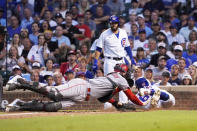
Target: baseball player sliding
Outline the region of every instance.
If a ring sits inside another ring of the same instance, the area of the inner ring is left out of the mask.
[[[93,79],[91,79],[88,81],[78,78],[71,80],[67,83],[63,85],[57,86],[47,86],[43,84],[37,82],[27,81],[22,78],[23,77],[17,76],[16,76],[12,79],[6,84],[6,89],[9,91],[17,89],[25,89],[33,91],[41,94],[47,97],[53,101],[51,102],[43,102],[35,101],[25,102],[18,99],[16,100],[12,103],[7,106],[6,111],[22,110],[29,111],[50,111],[52,112],[57,111],[60,109],[68,107],[73,105],[77,102],[84,101],[88,101],[89,97],[93,97],[97,98],[100,102],[106,102],[108,101],[117,108],[121,107],[121,104],[116,101],[112,98],[116,93],[122,90],[126,95],[129,99],[131,101],[136,104],[142,106],[147,104],[142,102],[131,92],[131,91],[129,87],[132,87],[134,81],[130,79],[130,73],[128,72],[128,68],[126,65],[122,64],[120,65],[116,65],[115,68],[115,72],[111,73],[104,77],[100,77]]]
[[[110,24],[110,28],[101,33],[101,34],[97,42],[96,47],[95,57],[93,65],[93,71],[97,72],[96,71],[98,67],[97,63],[103,48],[104,58],[104,75],[106,75],[114,71],[114,67],[116,64],[125,63],[126,59],[126,55],[127,53],[133,64],[134,62],[132,55],[132,51],[131,50],[130,45],[127,34],[125,30],[119,28],[119,18],[117,17],[118,16],[112,15],[109,20]],[[125,93],[120,93],[119,96],[119,101],[124,102],[122,103],[127,103],[128,101],[127,97],[123,94]],[[109,106],[107,108],[111,106],[107,103],[105,104]]]
[[[139,100],[143,102],[148,101],[146,105],[142,106],[138,106],[132,102],[129,103],[136,106],[136,108],[138,107],[142,109],[147,110],[153,108],[158,108],[162,107],[163,108],[167,108],[171,107],[175,105],[175,97],[173,95],[166,91],[161,89],[156,86],[151,86],[150,82],[146,79],[143,77],[139,77],[135,82],[136,88],[138,89],[138,93],[136,95],[139,99]]]

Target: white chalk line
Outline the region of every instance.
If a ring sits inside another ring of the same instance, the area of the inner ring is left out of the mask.
[[[36,112],[34,113],[18,113],[6,114],[0,114],[0,116],[15,116],[26,115],[39,114]]]

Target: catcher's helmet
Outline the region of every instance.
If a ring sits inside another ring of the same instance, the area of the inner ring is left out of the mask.
[[[122,72],[126,73],[128,70],[128,69],[127,65],[123,64],[116,64],[114,68],[114,71],[117,72]]]
[[[148,80],[143,77],[138,78],[135,82],[136,88],[139,88],[137,89],[141,88],[148,87],[150,84]]]
[[[109,20],[110,23],[118,23],[119,25],[119,17],[114,15],[112,15]]]

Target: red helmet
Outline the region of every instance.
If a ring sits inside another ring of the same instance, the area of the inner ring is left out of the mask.
[[[114,71],[117,72],[122,72],[126,73],[128,70],[128,66],[124,64],[116,64],[114,68]]]

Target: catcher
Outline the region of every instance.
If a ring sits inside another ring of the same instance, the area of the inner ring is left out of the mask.
[[[27,81],[20,77],[21,76],[16,76],[12,79],[6,84],[6,88],[9,92],[10,91],[17,89],[25,89],[33,91],[41,94],[47,97],[53,101],[47,102],[33,101],[25,102],[18,99],[17,99],[13,102],[7,106],[6,111],[13,111],[17,110],[28,111],[42,111],[55,112],[63,108],[65,108],[73,105],[77,102],[84,101],[88,101],[90,97],[94,97],[98,99],[99,101],[103,103],[108,101],[118,109],[124,108],[124,104],[120,103],[116,101],[112,98],[115,94],[122,90],[126,95],[129,99],[131,101],[137,105],[141,106],[146,105],[147,102],[143,102],[139,100],[136,96],[136,95],[131,92],[130,87],[132,87],[134,82],[133,81],[130,76],[130,73],[127,66],[123,64],[117,64],[114,68],[115,72],[111,73],[104,77],[100,77],[93,79],[88,80],[88,81],[78,78],[71,80],[67,83],[63,85],[57,86],[47,86],[43,84],[37,82]]]

